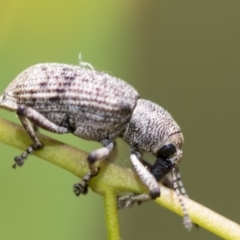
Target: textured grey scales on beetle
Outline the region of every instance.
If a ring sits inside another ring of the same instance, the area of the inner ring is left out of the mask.
[[[182,157],[182,147],[184,140],[180,128],[169,113],[158,105],[150,101],[141,99],[137,91],[125,81],[96,70],[82,67],[56,63],[42,63],[30,67],[18,75],[9,85],[0,97],[0,107],[16,112],[23,126],[34,143],[16,158],[13,167],[22,166],[27,156],[44,147],[36,135],[33,127],[29,120],[36,126],[57,134],[71,133],[83,139],[101,142],[103,147],[90,153],[87,159],[89,166],[90,172],[85,175],[81,182],[74,185],[74,192],[78,195],[86,193],[90,179],[98,174],[99,169],[95,167],[95,162],[108,157],[110,153],[114,151],[115,140],[118,136],[130,145],[130,159],[134,169],[141,180],[149,190],[149,194],[133,195],[118,198],[119,208],[130,206],[135,202],[140,203],[160,196],[160,188],[158,182],[171,171],[173,175],[173,184],[184,213],[184,224],[189,230],[192,224],[180,194],[187,195],[178,176],[177,165]],[[147,163],[142,157],[144,153],[152,153],[157,159],[153,165]]]

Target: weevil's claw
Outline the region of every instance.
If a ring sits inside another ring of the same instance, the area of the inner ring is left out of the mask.
[[[135,202],[131,200],[133,199],[132,198],[136,195],[133,194],[130,194],[130,195],[119,197],[117,198],[118,202],[118,209],[121,209],[131,207],[133,206]]]
[[[90,181],[92,177],[96,176],[99,172],[100,169],[98,167],[94,174],[92,172],[88,172],[83,178],[80,182],[73,185],[73,190],[77,197],[78,196],[81,194],[87,194],[88,190],[88,184]]]
[[[81,194],[87,194],[88,190],[88,185],[83,181],[79,182],[81,183],[77,183],[73,185],[73,190],[76,196],[79,196]]]
[[[39,146],[30,146],[26,149],[27,150],[20,155],[21,156],[16,156],[14,159],[15,162],[12,167],[15,169],[17,168],[17,166],[21,167],[21,165],[22,167],[25,161],[28,157],[28,155],[32,154],[32,152],[33,154],[35,150],[41,149],[43,145]]]
[[[88,191],[88,184],[91,178],[91,172],[90,172],[86,174],[80,182],[73,185],[73,190],[77,197],[78,196],[81,194],[86,194]]]
[[[13,169],[16,169],[18,165],[17,163],[14,163],[12,166]]]
[[[15,170],[18,165],[20,167],[23,166],[25,158],[26,160],[25,154],[20,155],[22,156],[18,156],[14,158],[14,159],[15,162],[12,166]]]
[[[151,200],[151,196],[150,198],[149,194],[141,194],[139,195],[131,194],[126,196],[120,197],[118,197],[118,209],[126,208],[131,207],[136,203],[139,205],[143,203],[144,202]]]

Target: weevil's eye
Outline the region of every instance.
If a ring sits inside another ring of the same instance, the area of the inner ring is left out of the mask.
[[[176,153],[176,147],[172,144],[166,144],[168,145],[164,145],[157,153],[157,157],[159,158],[159,157],[163,159],[167,159],[169,158]]]

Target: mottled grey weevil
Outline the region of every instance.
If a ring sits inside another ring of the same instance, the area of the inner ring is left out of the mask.
[[[157,104],[147,100],[141,99],[137,91],[123,80],[95,70],[82,67],[56,63],[42,63],[30,67],[18,75],[9,85],[0,97],[0,107],[16,112],[23,126],[33,141],[32,145],[28,147],[24,153],[15,158],[14,167],[23,165],[25,159],[35,151],[41,149],[43,145],[36,135],[33,126],[27,121],[29,120],[36,126],[57,134],[71,133],[83,139],[101,142],[103,147],[90,153],[88,159],[90,171],[81,182],[74,185],[74,190],[77,195],[86,193],[88,184],[91,178],[97,174],[98,170],[94,164],[98,160],[107,158],[114,149],[115,140],[118,136],[130,145],[130,159],[135,170],[139,177],[149,190],[149,195],[135,195],[131,197],[119,199],[120,207],[130,205],[135,201],[139,202],[160,197],[159,181],[171,171],[175,177],[176,167],[182,156],[182,147],[184,140],[180,128],[169,113]],[[149,165],[142,159],[143,153],[151,153],[157,158],[153,166]],[[189,229],[191,223],[182,202],[185,216],[185,224]],[[176,183],[174,189],[178,189]]]

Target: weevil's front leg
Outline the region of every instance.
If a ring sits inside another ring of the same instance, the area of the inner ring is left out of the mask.
[[[130,158],[134,169],[141,180],[147,187],[149,190],[149,194],[142,194],[138,195],[132,194],[118,198],[118,209],[130,207],[136,203],[140,204],[147,201],[154,199],[160,196],[160,188],[156,180],[149,170],[150,169],[152,165],[146,161],[144,160],[140,160],[142,161],[138,160],[141,159],[141,154],[137,152],[131,151],[131,153]]]
[[[19,156],[15,157],[15,163],[12,168],[16,168],[17,166],[21,166],[24,164],[24,160],[27,159],[28,155],[32,154],[35,151],[43,148],[44,146],[43,145],[36,135],[33,127],[30,122],[29,123],[27,119],[29,119],[36,127],[36,125],[41,127],[49,131],[57,133],[67,133],[68,129],[57,125],[53,123],[47,119],[40,113],[33,109],[24,105],[19,105],[18,109],[17,110],[17,114],[23,126],[32,140],[33,144],[27,148],[25,152],[24,152]]]
[[[108,158],[108,157],[112,152],[116,143],[111,140],[106,139],[101,142],[104,147],[96,150],[92,152],[89,154],[87,159],[90,171],[90,172],[87,173],[79,183],[74,184],[73,189],[74,193],[75,191],[76,196],[79,196],[81,194],[86,194],[88,190],[88,184],[90,181],[92,177],[96,176],[99,172],[99,168],[96,167],[95,164],[98,161]]]
[[[162,161],[156,161],[154,165],[149,164],[148,162],[142,159],[141,161],[138,159],[141,159],[141,154],[137,152],[131,151],[130,159],[136,172],[144,184],[148,187],[149,191],[149,195],[147,194],[135,195],[131,195],[118,198],[118,206],[119,208],[123,208],[131,206],[136,202],[139,204],[146,201],[153,199],[154,199],[160,196],[160,188],[158,184],[157,179],[161,180],[164,176],[165,177],[163,173],[164,173],[168,170],[169,166],[167,166],[171,163],[167,164],[163,164]],[[161,178],[160,176],[156,174],[161,174]],[[157,171],[160,169],[162,171]]]
[[[149,194],[152,199],[155,199],[160,196],[160,189],[158,183],[155,178],[145,166],[143,165],[139,159],[141,158],[141,154],[137,152],[135,152],[131,150],[130,159],[132,163],[134,169],[139,177],[149,190]]]

